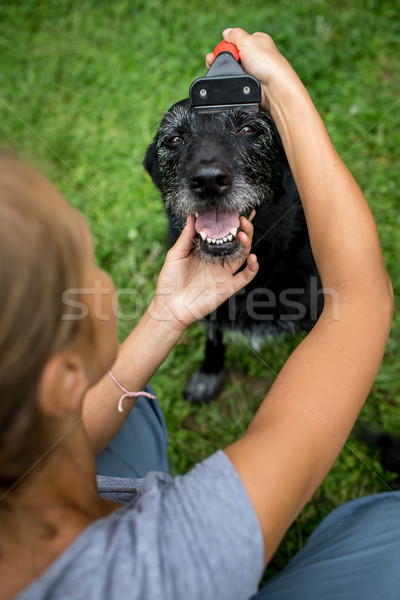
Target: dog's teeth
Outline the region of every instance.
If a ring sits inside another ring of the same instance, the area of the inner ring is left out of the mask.
[[[225,238],[224,236],[223,241],[225,244],[228,240],[228,238],[226,237]]]
[[[196,220],[199,216],[199,213],[197,212],[194,213]]]
[[[212,241],[211,238],[207,237],[206,240],[209,245]]]
[[[237,227],[233,227],[231,229],[230,227],[230,232],[234,238],[235,237],[236,237],[238,227],[237,229]]]
[[[228,242],[229,241],[232,241],[233,237],[230,233],[227,237]]]
[[[200,231],[200,235],[203,241],[206,241],[207,239],[207,237],[204,231],[202,231],[204,230]]]

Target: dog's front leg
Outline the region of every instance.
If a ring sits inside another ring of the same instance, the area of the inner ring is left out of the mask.
[[[216,398],[220,388],[224,374],[223,366],[224,368],[225,348],[223,342],[223,332],[216,325],[209,321],[206,323],[207,335],[204,360],[200,369],[194,373],[190,379],[184,392],[185,399],[195,404],[208,403]]]

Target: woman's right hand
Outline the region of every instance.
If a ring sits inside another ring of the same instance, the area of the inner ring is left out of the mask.
[[[279,91],[288,90],[288,85],[296,94],[296,88],[303,87],[296,73],[284,56],[279,52],[273,40],[268,34],[257,32],[253,34],[249,34],[241,28],[225,29],[223,35],[224,40],[233,44],[238,48],[242,67],[249,74],[257,78],[262,86],[262,106],[269,111],[271,111],[271,98]],[[206,63],[209,69],[214,59],[214,53],[209,53],[206,57]]]

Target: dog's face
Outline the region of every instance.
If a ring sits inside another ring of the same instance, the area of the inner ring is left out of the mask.
[[[249,216],[253,209],[271,200],[274,188],[281,177],[276,142],[269,115],[263,112],[253,113],[240,109],[229,110],[225,112],[201,114],[192,111],[187,99],[174,105],[164,116],[154,141],[149,147],[143,164],[161,191],[169,216],[178,229],[184,226],[188,214],[195,214],[197,236],[195,243],[196,250],[202,259],[214,262],[236,260],[242,249],[237,240],[240,215]]]

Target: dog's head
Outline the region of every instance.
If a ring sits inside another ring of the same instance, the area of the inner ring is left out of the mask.
[[[149,147],[143,164],[160,190],[169,216],[176,228],[181,229],[184,225],[188,214],[195,214],[197,237],[194,244],[201,259],[217,262],[235,260],[240,253],[241,247],[237,240],[240,215],[249,216],[253,209],[271,201],[281,179],[278,145],[271,117],[265,112],[252,113],[241,109],[235,109],[224,112],[204,114],[192,112],[187,99],[174,105],[164,116],[154,140]]]

